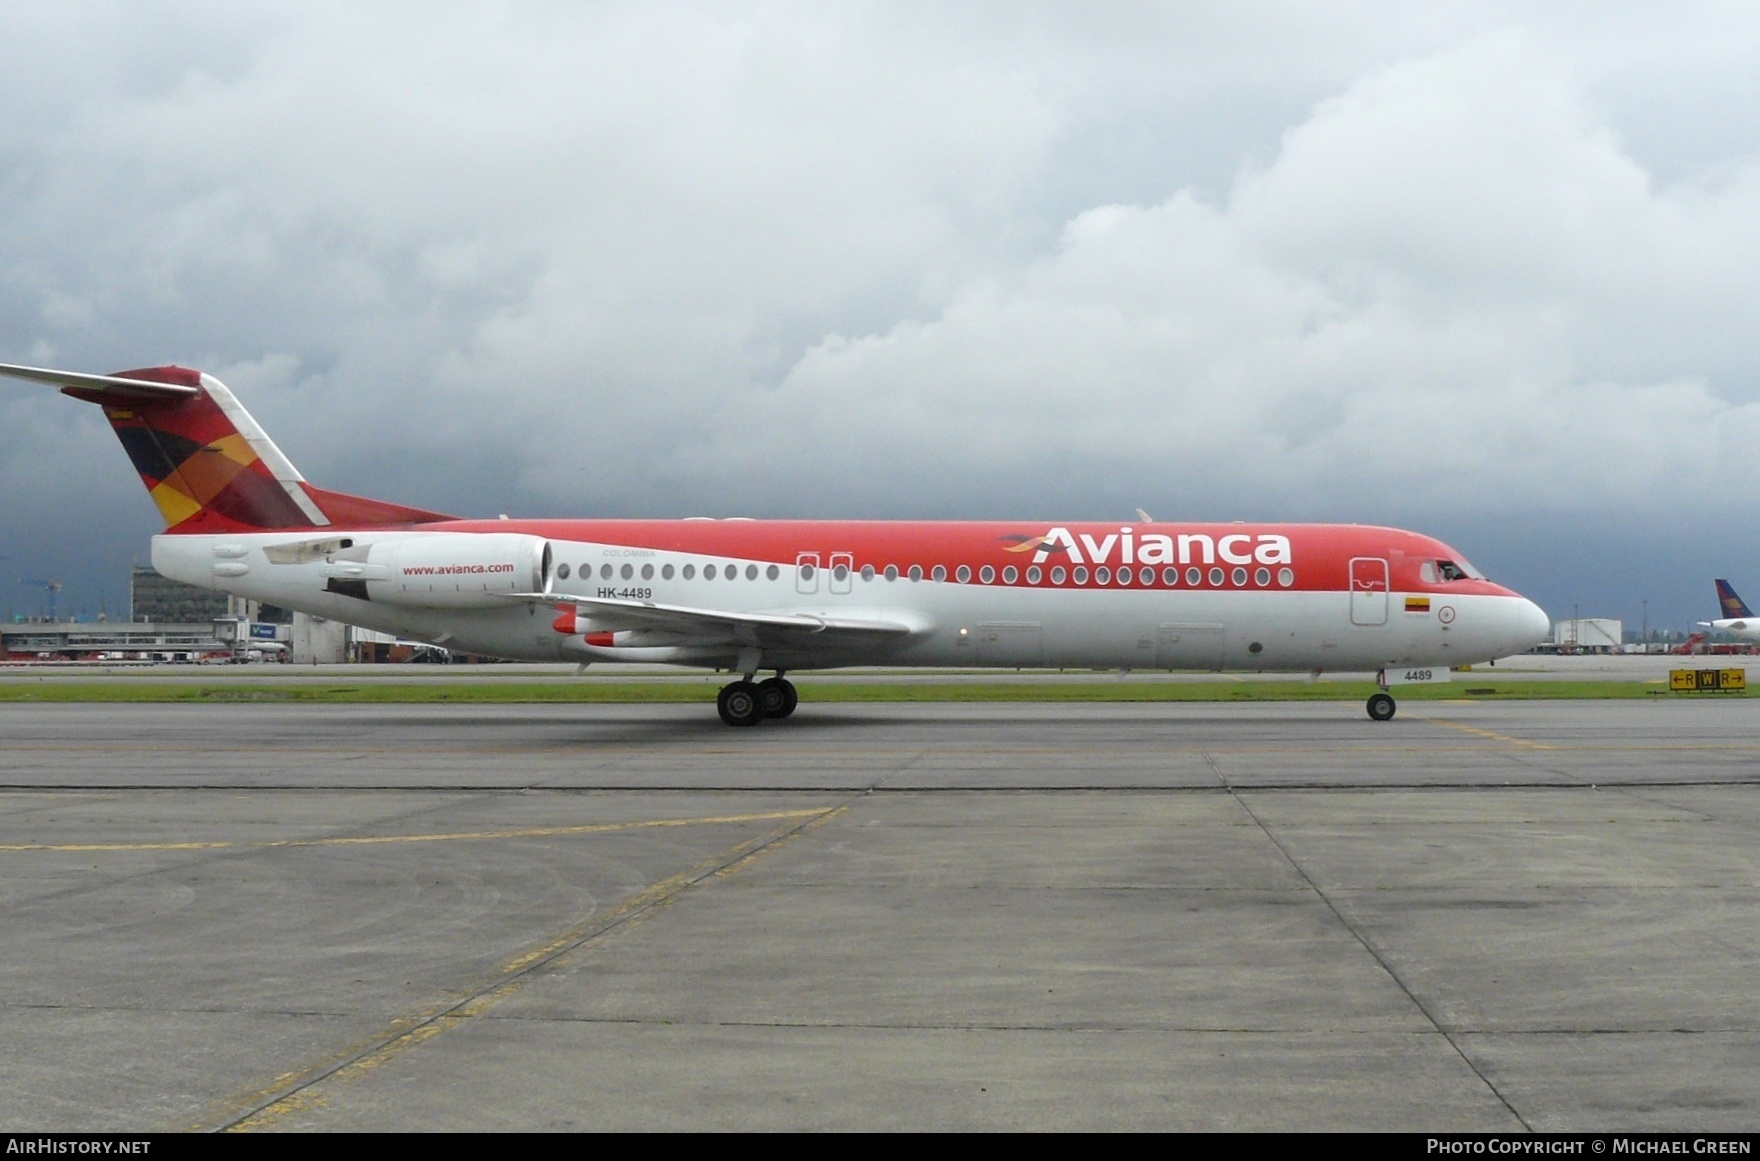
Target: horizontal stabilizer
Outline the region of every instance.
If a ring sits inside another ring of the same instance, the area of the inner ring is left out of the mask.
[[[0,375],[42,383],[64,389],[70,388],[111,396],[119,399],[186,398],[199,394],[199,387],[126,378],[4,364],[0,364]]]

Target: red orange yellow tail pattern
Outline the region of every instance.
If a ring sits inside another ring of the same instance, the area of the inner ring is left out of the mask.
[[[199,388],[196,394],[167,398],[143,394],[137,399],[122,398],[117,391],[64,387],[65,394],[100,405],[171,532],[213,532],[310,528],[344,522],[356,525],[408,524],[450,519],[442,514],[314,489],[304,482],[224,389],[215,385],[268,452],[280,460],[278,473],[204,384],[199,371],[169,366],[118,372],[115,378]]]

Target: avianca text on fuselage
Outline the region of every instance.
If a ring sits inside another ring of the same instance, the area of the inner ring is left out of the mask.
[[[1067,527],[1055,526],[1042,536],[1031,539],[1012,551],[1033,550],[1033,564],[1043,564],[1059,553],[1070,564],[1109,565],[1116,548],[1119,564],[1180,564],[1282,565],[1292,563],[1292,549],[1289,537],[1275,534],[1234,532],[1219,537],[1204,533],[1175,533],[1141,532],[1126,524],[1113,534],[1072,533]]]
[[[224,384],[195,370],[158,366],[106,376],[0,365],[2,375],[50,384],[103,408],[167,527],[153,542],[154,568],[174,579],[448,648],[521,660],[672,663],[738,670],[717,701],[723,719],[738,726],[790,715],[797,700],[787,669],[864,665],[1173,669],[1432,673],[1521,651],[1545,638],[1548,621],[1534,604],[1483,577],[1450,547],[1415,532],[1355,525],[698,520],[471,520],[322,489],[307,482]],[[1383,693],[1369,702],[1372,717],[1391,717],[1393,700]]]

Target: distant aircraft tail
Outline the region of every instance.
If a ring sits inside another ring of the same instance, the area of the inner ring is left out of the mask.
[[[1752,618],[1753,614],[1725,579],[1716,579],[1715,582],[1723,619]]]
[[[316,528],[393,526],[453,519],[442,514],[318,489],[307,482],[223,383],[198,371],[175,366],[139,369],[103,376],[0,364],[0,375],[52,384],[71,397],[101,405],[171,533],[212,533]]]

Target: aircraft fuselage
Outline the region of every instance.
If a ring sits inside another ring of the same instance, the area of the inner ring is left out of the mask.
[[[1455,553],[1427,537],[1394,529],[1330,525],[1046,525],[1042,523],[689,521],[456,521],[410,529],[154,537],[154,567],[179,580],[454,649],[532,661],[642,661],[779,669],[857,665],[1140,668],[1232,670],[1373,670],[1393,666],[1465,664],[1520,652],[1546,636],[1546,617],[1533,603],[1482,578],[1425,579]],[[832,624],[823,633],[679,619],[642,623],[643,609],[820,619]],[[893,626],[894,632],[848,633],[842,625]]]

